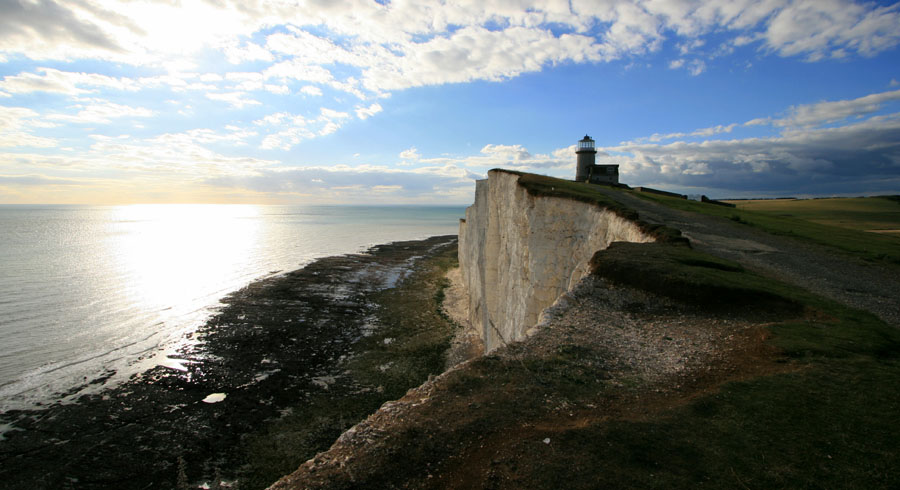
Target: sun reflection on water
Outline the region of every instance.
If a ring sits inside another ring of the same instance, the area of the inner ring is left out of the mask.
[[[151,310],[162,311],[173,308],[172,315],[178,315],[196,307],[198,301],[233,286],[234,271],[244,268],[251,259],[250,254],[260,236],[259,207],[251,205],[191,205],[132,205],[115,208],[114,219],[119,229],[110,251],[110,259],[117,261],[129,278],[127,295],[132,303]]]

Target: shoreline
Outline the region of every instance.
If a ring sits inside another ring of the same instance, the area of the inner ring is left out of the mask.
[[[0,423],[16,426],[0,442],[0,476],[9,488],[127,488],[174,487],[180,469],[185,471],[189,482],[211,482],[219,475],[233,480],[247,459],[242,449],[247,437],[265,428],[268,421],[281,419],[325,391],[341,391],[334,385],[347,361],[359,355],[358,347],[381,326],[373,295],[402,283],[405,278],[415,274],[420,262],[455,244],[456,236],[446,235],[420,240],[377,245],[363,253],[320,258],[300,269],[261,279],[222,299],[223,307],[189,337],[193,341],[173,359],[170,367],[158,366],[136,375],[120,386],[80,397],[74,404],[57,404],[38,410],[11,411],[0,415]]]

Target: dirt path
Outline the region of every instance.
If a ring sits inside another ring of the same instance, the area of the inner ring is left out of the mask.
[[[844,257],[821,246],[785,237],[772,235],[752,227],[720,218],[672,209],[623,192],[604,188],[598,186],[598,190],[639,213],[641,219],[654,223],[662,223],[678,229],[690,240],[694,248],[717,256],[733,260],[756,272],[799,286],[844,304],[871,312],[890,324],[900,328],[900,269],[880,264],[867,264]]]

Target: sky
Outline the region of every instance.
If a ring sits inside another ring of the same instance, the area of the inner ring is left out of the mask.
[[[719,198],[900,194],[900,4],[892,1],[808,0],[455,0],[451,1],[361,0],[0,0],[0,203],[234,203],[469,204],[474,196],[474,181],[499,167],[574,179],[576,142],[586,134],[597,140],[597,163],[619,164],[621,182]]]

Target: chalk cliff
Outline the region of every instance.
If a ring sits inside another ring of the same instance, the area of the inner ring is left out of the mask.
[[[645,242],[655,241],[653,237],[643,231],[638,225],[594,204],[557,197],[533,195],[518,183],[519,174],[493,169],[487,179],[476,182],[475,203],[466,210],[466,218],[460,222],[459,243],[459,260],[463,284],[467,291],[469,324],[481,334],[486,353],[508,342],[522,339],[539,322],[541,313],[590,272],[589,261],[595,252],[616,241]]]

